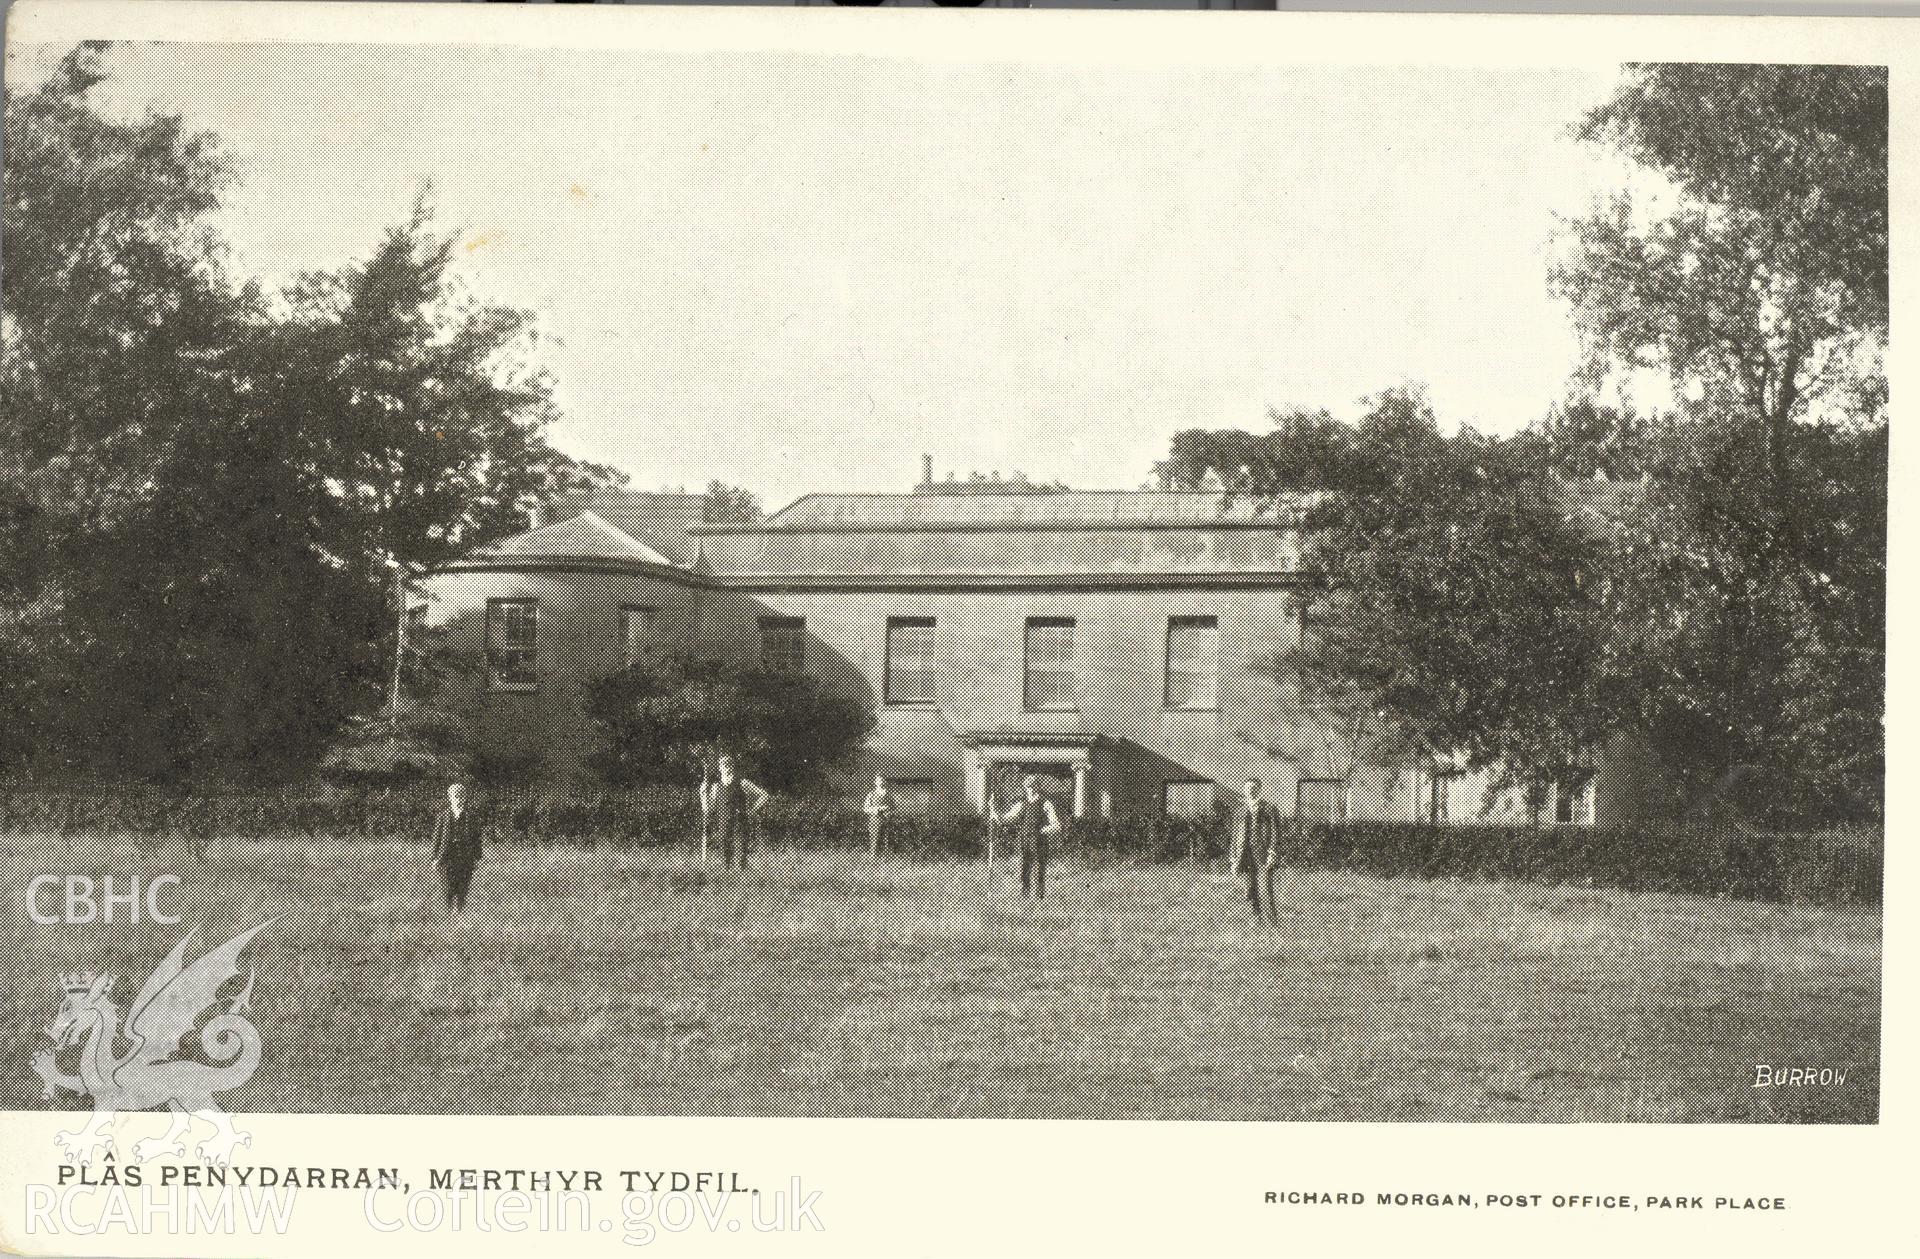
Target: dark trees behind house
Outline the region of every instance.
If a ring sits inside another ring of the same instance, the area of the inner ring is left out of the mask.
[[[362,259],[273,292],[238,278],[207,220],[229,182],[217,141],[161,114],[126,123],[97,112],[90,93],[105,75],[100,47],[72,53],[43,87],[6,91],[5,302],[0,433],[0,690],[12,718],[0,735],[0,768],[169,778],[299,772],[350,716],[378,709],[395,645],[392,562],[426,565],[523,523],[524,503],[549,483],[577,474],[543,439],[553,415],[549,381],[529,361],[529,317],[472,300],[453,276],[450,239],[434,231],[425,198]]]
[[[1870,820],[1880,816],[1884,771],[1887,413],[1886,81],[1875,67],[1631,66],[1620,90],[1578,129],[1667,178],[1670,195],[1644,204],[1624,191],[1567,227],[1550,280],[1568,301],[1585,350],[1570,400],[1515,437],[1446,434],[1419,389],[1386,390],[1351,424],[1314,409],[1273,413],[1270,432],[1181,432],[1158,471],[1163,484],[1195,489],[1211,470],[1231,492],[1264,497],[1330,491],[1310,499],[1308,559],[1324,607],[1312,670],[1398,731],[1389,747],[1503,767],[1523,787],[1576,778],[1614,733],[1645,737],[1695,801],[1784,825]],[[1649,372],[1669,380],[1676,403],[1655,415],[1600,402],[1603,390]]]
[[[741,487],[733,486],[716,479],[707,485],[703,507],[703,522],[711,524],[737,523],[744,524],[759,523],[764,517],[764,510],[757,494]]]

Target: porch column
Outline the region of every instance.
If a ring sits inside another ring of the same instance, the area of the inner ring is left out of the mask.
[[[1082,761],[1073,763],[1073,814],[1076,819],[1085,818],[1087,814],[1088,790],[1090,767],[1089,762]]]

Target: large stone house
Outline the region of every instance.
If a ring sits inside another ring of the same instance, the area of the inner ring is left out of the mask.
[[[450,564],[423,583],[425,621],[486,662],[457,694],[494,759],[553,780],[581,776],[599,733],[580,711],[583,684],[621,668],[652,642],[678,642],[713,658],[808,672],[872,705],[878,720],[861,772],[887,774],[905,809],[948,811],[1009,799],[1019,772],[1042,772],[1078,815],[1201,813],[1257,776],[1271,797],[1305,817],[1468,820],[1482,816],[1487,793],[1481,777],[1433,765],[1350,765],[1342,721],[1305,703],[1290,652],[1308,633],[1301,610],[1297,520],[1210,492],[1036,492],[1019,484],[933,483],[931,475],[911,494],[809,494],[759,524],[704,524],[699,496],[615,492],[563,500],[531,528]],[[1622,753],[1580,791],[1555,792],[1538,821],[1579,824],[1623,820],[1642,808],[1641,769]],[[1529,821],[1517,798],[1495,797],[1489,817]]]

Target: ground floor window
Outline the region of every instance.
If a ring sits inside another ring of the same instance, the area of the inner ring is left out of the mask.
[[[761,668],[770,673],[800,674],[806,671],[807,644],[805,622],[801,617],[770,616],[760,618],[759,623],[761,642]]]
[[[1582,786],[1574,787],[1564,784],[1557,784],[1554,791],[1554,820],[1557,824],[1590,825],[1594,823],[1594,783],[1590,780]]]
[[[1464,771],[1459,769],[1431,770],[1427,777],[1427,791],[1424,806],[1425,820],[1434,824],[1445,824],[1453,821],[1452,797],[1456,786],[1465,776]]]
[[[654,608],[638,605],[621,605],[619,627],[623,668],[631,668],[640,661],[654,640],[656,616]]]
[[[934,638],[937,623],[931,618],[890,618],[887,623],[884,701],[891,704],[920,704],[934,702],[937,661]]]
[[[1025,634],[1025,706],[1029,711],[1072,710],[1077,704],[1077,687],[1075,671],[1075,621],[1071,618],[1036,618],[1027,619]]]
[[[1217,617],[1176,617],[1169,620],[1166,650],[1165,704],[1168,708],[1210,710],[1218,707],[1219,637]]]
[[[1216,786],[1211,780],[1169,780],[1163,784],[1163,814],[1169,817],[1204,817],[1212,812],[1216,797]]]
[[[888,788],[893,800],[894,816],[924,816],[934,813],[937,794],[935,782],[929,779],[888,779]]]
[[[485,625],[485,650],[492,687],[502,690],[531,690],[537,682],[536,666],[538,622],[538,602],[531,599],[498,599],[488,601]]]

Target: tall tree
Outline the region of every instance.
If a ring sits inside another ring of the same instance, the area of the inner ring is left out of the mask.
[[[1174,435],[1168,458],[1156,464],[1154,482],[1162,489],[1191,491],[1205,487],[1210,474],[1224,487],[1259,485],[1264,493],[1332,488],[1342,485],[1351,465],[1352,430],[1323,409],[1269,409],[1269,430],[1257,433],[1240,430],[1185,430]]]
[[[532,363],[530,318],[471,300],[452,274],[449,242],[433,233],[425,200],[361,262],[301,280],[277,297],[235,280],[207,220],[228,179],[215,142],[170,115],[118,121],[95,105],[105,50],[79,48],[38,88],[7,87],[4,312],[0,334],[0,684],[13,719],[0,734],[0,762],[160,778],[211,773],[277,773],[307,765],[348,715],[379,708],[396,643],[392,564],[424,565],[521,522],[523,506],[543,488],[596,474],[559,456],[544,439],[553,411],[548,380]]]
[[[229,180],[228,168],[211,135],[190,132],[178,116],[150,115],[133,123],[107,118],[91,106],[90,93],[104,79],[101,45],[86,45],[65,57],[45,82],[31,89],[5,88],[4,257],[0,374],[6,405],[0,409],[0,450],[12,487],[37,492],[38,506],[72,515],[114,509],[140,496],[150,452],[163,447],[232,387],[231,354],[239,327],[251,316],[251,295],[228,282],[219,244],[204,220]]]
[[[1333,711],[1361,715],[1376,764],[1464,760],[1470,767],[1492,771],[1497,785],[1530,788],[1585,781],[1617,718],[1598,693],[1601,683],[1594,523],[1569,507],[1570,485],[1539,465],[1526,447],[1485,438],[1470,429],[1445,437],[1423,390],[1404,386],[1377,394],[1350,433],[1340,490],[1317,497],[1305,515],[1306,570],[1312,584],[1314,641],[1301,658],[1305,694],[1338,699]]]
[[[1299,512],[1304,539],[1301,641],[1266,653],[1260,667],[1297,690],[1303,714],[1319,733],[1329,762],[1351,787],[1360,771],[1469,765],[1538,799],[1552,783],[1583,784],[1616,726],[1616,709],[1598,700],[1602,679],[1597,540],[1607,522],[1588,511],[1557,467],[1617,444],[1603,437],[1620,418],[1570,407],[1543,431],[1499,442],[1469,429],[1445,435],[1423,387],[1404,384],[1365,399],[1363,416],[1351,424],[1316,409],[1275,412],[1266,433],[1183,431],[1157,473],[1161,485],[1197,489],[1211,472],[1229,491]]]
[[[1543,473],[1552,472],[1569,481],[1608,480],[1634,480],[1647,477],[1669,457],[1665,448],[1673,440],[1672,423],[1666,416],[1640,413],[1631,407],[1615,407],[1578,394],[1549,408],[1545,415],[1511,438],[1510,449],[1513,460],[1534,465]]]
[[[311,431],[314,462],[333,496],[332,512],[350,547],[415,565],[439,563],[489,536],[523,527],[525,506],[553,484],[591,474],[553,451],[543,437],[555,414],[551,380],[527,352],[537,336],[530,314],[474,300],[453,272],[455,236],[433,230],[431,202],[423,191],[406,221],[388,230],[369,257],[332,273],[303,275],[284,295],[288,313],[272,333],[276,370],[271,403],[285,422]]]
[[[1570,252],[1552,274],[1584,340],[1588,383],[1645,369],[1667,373],[1681,404],[1653,454],[1644,514],[1618,535],[1612,653],[1630,684],[1617,691],[1671,762],[1706,784],[1744,778],[1769,784],[1758,809],[1786,820],[1873,816],[1878,811],[1884,696],[1887,263],[1887,83],[1883,68],[1843,66],[1647,65],[1631,67],[1618,93],[1584,119],[1580,136],[1612,146],[1665,181],[1655,194],[1622,193],[1568,229]]]
[[[1844,66],[1656,64],[1632,66],[1616,96],[1587,115],[1578,132],[1585,140],[1610,143],[1630,159],[1664,176],[1671,186],[1660,196],[1621,191],[1595,213],[1570,225],[1571,255],[1553,273],[1587,345],[1589,374],[1599,378],[1629,366],[1667,371],[1708,410],[1736,414],[1764,447],[1766,473],[1777,501],[1790,492],[1795,422],[1814,408],[1833,406],[1858,416],[1862,397],[1873,398],[1887,330],[1887,88],[1885,68]]]
[[[24,89],[9,81],[5,92],[4,263],[0,295],[0,683],[11,718],[0,732],[0,762],[30,756],[72,766],[89,754],[68,737],[98,713],[84,708],[98,681],[88,667],[113,642],[131,643],[147,631],[120,605],[92,614],[86,587],[104,577],[150,580],[122,563],[102,563],[104,537],[135,536],[160,486],[155,471],[228,415],[243,370],[235,360],[258,305],[255,293],[231,283],[206,218],[229,180],[228,168],[213,139],[167,114],[120,121],[95,109],[92,91],[104,80],[104,46],[89,44],[67,55],[42,84]]]

